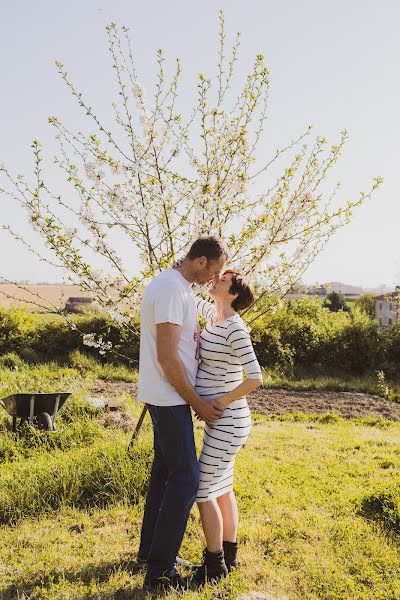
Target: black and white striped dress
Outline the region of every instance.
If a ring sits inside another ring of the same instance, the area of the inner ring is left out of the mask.
[[[214,398],[234,389],[243,381],[243,369],[248,378],[262,378],[260,367],[255,355],[247,327],[238,314],[237,314],[214,326],[212,320],[215,315],[215,305],[196,297],[198,313],[206,319],[207,323],[200,336],[200,361],[196,381],[196,390],[201,397]],[[200,466],[200,482],[196,502],[202,502],[217,498],[233,489],[234,463],[236,455],[249,436],[251,425],[251,416],[246,397],[231,402],[217,421],[209,425],[205,423],[203,447],[199,460]]]

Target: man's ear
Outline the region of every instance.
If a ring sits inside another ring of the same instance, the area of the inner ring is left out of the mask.
[[[198,259],[196,259],[198,263],[199,267],[204,268],[207,266],[207,258],[204,256],[200,256],[202,257],[198,257]]]

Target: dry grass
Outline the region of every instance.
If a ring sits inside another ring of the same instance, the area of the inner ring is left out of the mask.
[[[49,310],[54,310],[54,305],[58,308],[63,308],[67,299],[71,296],[89,296],[88,292],[83,291],[79,286],[69,285],[46,285],[48,284],[32,285],[28,284],[23,286],[26,290],[21,289],[12,284],[0,284],[0,307],[8,308],[13,305],[26,306],[35,313],[44,309],[30,303],[34,303],[42,305]]]

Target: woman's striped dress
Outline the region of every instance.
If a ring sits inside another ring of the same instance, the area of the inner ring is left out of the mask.
[[[244,322],[237,314],[216,325],[211,324],[215,313],[215,305],[196,297],[198,313],[206,319],[207,323],[200,337],[200,354],[201,360],[198,370],[196,382],[196,391],[204,398],[215,398],[237,387],[243,381],[243,369],[249,378],[261,378],[261,370],[255,355],[248,330]],[[203,447],[199,460],[200,466],[200,482],[196,502],[202,502],[217,498],[233,489],[233,476],[235,456],[247,439],[251,429],[251,417],[246,397],[231,402],[217,421],[209,425],[205,423]]]

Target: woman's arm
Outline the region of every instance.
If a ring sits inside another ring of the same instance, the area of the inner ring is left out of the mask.
[[[211,320],[215,314],[215,304],[207,301],[203,299],[199,296],[195,295],[194,298],[196,303],[198,315],[202,316],[207,321]]]
[[[231,347],[234,353],[239,359],[247,378],[232,390],[226,393],[217,400],[225,406],[236,400],[241,398],[261,386],[263,382],[261,369],[255,354],[249,333],[244,323],[241,322],[232,324],[228,332],[227,341]]]
[[[230,403],[247,395],[262,385],[262,379],[247,378],[232,390],[226,393],[220,397],[218,397],[218,402],[225,406],[229,405]]]

